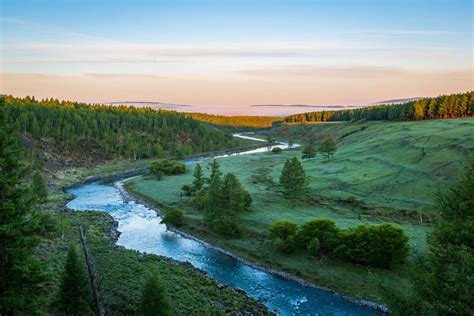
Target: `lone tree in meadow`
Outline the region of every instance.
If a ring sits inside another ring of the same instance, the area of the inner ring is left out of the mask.
[[[310,140],[304,146],[302,150],[302,159],[310,159],[315,157],[317,151],[315,142],[313,138],[310,138]]]
[[[141,300],[140,307],[141,315],[148,316],[160,316],[171,315],[171,303],[167,295],[166,290],[164,286],[161,282],[156,273],[151,273],[146,279],[143,287]]]
[[[309,179],[300,161],[295,157],[291,159],[287,159],[283,168],[280,178],[280,183],[283,188],[283,193],[286,199],[295,199],[302,196],[304,194],[309,183]]]
[[[7,110],[3,102],[3,98],[0,97],[0,315],[11,315],[18,314],[25,315],[38,313],[41,302],[42,289],[41,284],[46,278],[39,263],[32,255],[39,242],[38,234],[40,229],[38,222],[39,213],[34,210],[36,199],[32,195],[28,180],[31,174],[20,158],[24,156],[19,140],[18,125],[7,121]]]
[[[325,155],[327,160],[329,160],[334,154],[337,150],[337,145],[335,141],[331,138],[327,138],[327,139],[323,141],[323,142],[319,147],[319,152],[321,152],[321,154]]]
[[[75,247],[72,244],[69,248],[61,281],[59,300],[61,310],[68,315],[85,315],[91,313],[90,307],[91,301],[91,289],[83,260],[79,257]]]

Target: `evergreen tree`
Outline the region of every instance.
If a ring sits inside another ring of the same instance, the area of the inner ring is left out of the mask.
[[[196,164],[193,175],[194,177],[193,186],[195,191],[199,191],[203,188],[204,182],[204,177],[202,169],[200,165],[201,164]]]
[[[38,171],[36,171],[33,176],[32,185],[32,190],[38,204],[42,204],[46,202],[48,193],[47,190],[46,184],[43,177],[42,176]]]
[[[19,142],[18,126],[10,124],[7,119],[6,109],[1,98],[0,103],[0,311],[0,315],[21,314],[33,314],[37,312],[40,303],[41,283],[46,280],[39,264],[32,255],[35,248],[39,242],[37,235],[39,231],[37,214],[34,210],[34,199],[27,184],[29,170],[23,164],[21,158],[23,154]]]
[[[325,155],[327,160],[329,160],[331,156],[333,156],[337,149],[337,145],[335,141],[331,138],[327,138],[319,147],[319,151],[324,155]]]
[[[158,316],[171,315],[171,303],[167,295],[165,288],[159,279],[156,273],[152,273],[146,278],[142,292],[141,302],[140,306],[141,311],[141,315],[148,316]]]
[[[286,161],[280,177],[280,183],[283,188],[283,192],[284,196],[288,199],[295,199],[303,195],[308,184],[309,184],[309,180],[304,169],[299,160],[295,156],[291,159],[287,159]]]
[[[237,232],[238,228],[238,217],[245,207],[244,192],[236,176],[232,172],[225,175],[223,180],[221,192],[222,205],[218,212],[218,229],[221,231],[231,235]]]
[[[215,166],[212,168],[212,172],[207,189],[206,197],[206,201],[204,209],[204,217],[205,221],[209,224],[213,224],[217,220],[219,212],[222,207],[222,182],[221,173],[219,170],[217,162],[214,160],[211,166]]]
[[[216,159],[213,159],[209,164],[209,165],[211,172],[210,179],[211,179],[215,176],[219,176],[219,178],[222,174],[221,170],[220,172],[220,167]]]
[[[310,139],[307,144],[306,143],[302,150],[302,159],[310,159],[315,157],[316,155],[316,146],[315,142],[313,138],[310,138]]]
[[[78,315],[91,314],[90,306],[91,300],[91,289],[85,268],[84,261],[80,259],[74,246],[70,245],[67,255],[61,282],[59,298],[59,303],[62,310],[68,315]]]

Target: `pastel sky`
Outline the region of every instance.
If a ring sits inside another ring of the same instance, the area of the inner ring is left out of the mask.
[[[90,102],[135,101],[155,101],[192,105],[182,110],[203,111],[230,114],[280,114],[308,111],[301,108],[251,107],[256,104],[362,105],[383,100],[461,92],[473,89],[473,7],[471,0],[361,0],[221,1],[81,0],[1,0],[0,27],[0,93],[20,96],[33,95],[38,98],[50,97]]]

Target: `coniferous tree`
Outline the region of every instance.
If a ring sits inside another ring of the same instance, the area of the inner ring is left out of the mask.
[[[307,144],[305,144],[302,150],[302,159],[310,159],[315,157],[316,155],[316,146],[315,142],[313,138],[310,138],[310,139]]]
[[[29,171],[22,163],[21,158],[23,154],[19,141],[18,126],[10,124],[7,119],[6,109],[1,99],[0,104],[0,242],[0,314],[4,315],[17,314],[29,314],[36,313],[40,305],[41,284],[46,278],[39,264],[32,255],[35,248],[39,242],[37,235],[39,231],[39,227],[37,218],[38,214],[34,210],[34,199],[30,192],[27,179]]]
[[[299,160],[295,156],[291,159],[287,159],[284,165],[280,178],[280,183],[283,188],[283,192],[284,196],[288,199],[295,199],[302,196],[305,192],[305,190],[309,183],[309,178],[308,178],[304,169]]]
[[[202,169],[200,165],[201,164],[196,164],[193,175],[194,177],[193,186],[195,191],[199,191],[203,188],[204,182],[204,177]]]
[[[159,279],[156,273],[152,273],[146,278],[142,292],[142,295],[140,305],[140,309],[141,315],[148,316],[160,316],[171,315],[171,303],[167,295],[165,288]]]
[[[319,147],[319,151],[324,155],[325,155],[327,160],[329,160],[331,156],[333,156],[337,149],[337,147],[336,142],[331,138],[327,138]]]
[[[219,210],[218,223],[218,227],[220,231],[225,232],[231,235],[235,233],[238,229],[238,220],[239,214],[243,211],[245,207],[244,192],[242,188],[240,183],[237,178],[233,173],[229,173],[225,175],[223,180],[221,192],[222,205]]]
[[[61,282],[59,298],[59,303],[62,310],[69,315],[78,315],[91,314],[90,306],[91,302],[91,290],[90,285],[85,268],[84,261],[80,259],[74,246],[70,245],[67,255]]]
[[[32,190],[38,204],[42,204],[46,202],[48,193],[47,190],[46,184],[43,177],[42,176],[38,171],[36,171],[33,176],[32,185]]]

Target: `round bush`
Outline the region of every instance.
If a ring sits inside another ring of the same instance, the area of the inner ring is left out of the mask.
[[[320,249],[323,251],[328,251],[333,250],[336,246],[338,241],[337,232],[338,234],[338,229],[334,221],[324,218],[322,219],[317,219],[306,222],[302,224],[298,232],[298,239],[300,244],[302,248],[307,248],[309,244],[313,239],[317,238],[320,244]]]
[[[274,239],[279,238],[284,240],[291,236],[295,236],[297,231],[297,225],[294,223],[289,221],[283,220],[275,222],[269,227],[269,235],[271,239]]]
[[[170,224],[178,227],[182,225],[183,223],[183,215],[182,211],[176,208],[166,209],[164,216],[162,220],[162,223]]]
[[[274,153],[278,153],[277,154],[282,152],[282,149],[279,147],[274,147],[274,149],[273,147],[271,151]]]
[[[408,238],[402,229],[387,223],[379,225],[360,225],[354,228],[339,232],[340,244],[335,250],[335,254],[349,261],[367,265],[377,266],[378,267],[389,268],[396,264],[402,263],[406,260],[409,251],[408,242]]]

